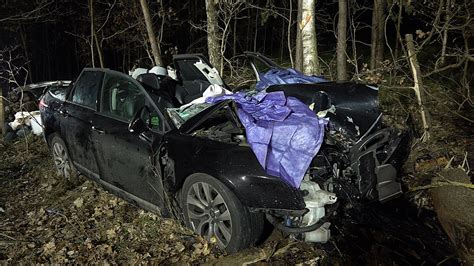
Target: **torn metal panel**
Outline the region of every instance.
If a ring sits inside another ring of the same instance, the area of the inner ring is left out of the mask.
[[[296,84],[278,85],[272,86],[267,89],[268,92],[275,91],[284,91],[286,95],[295,97],[302,101],[309,106],[314,103],[314,108],[318,108],[318,112],[334,107],[332,111],[326,113],[331,122],[329,126],[353,139],[357,139],[362,134],[366,133],[376,120],[380,113],[378,106],[378,91],[371,89],[365,85],[352,83],[345,83],[325,82],[327,83],[309,84]]]

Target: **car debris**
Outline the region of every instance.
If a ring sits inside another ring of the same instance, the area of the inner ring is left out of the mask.
[[[44,134],[59,172],[70,181],[74,181],[78,171],[96,181],[108,189],[144,208],[180,219],[197,233],[216,241],[221,248],[234,252],[253,245],[261,234],[265,218],[277,228],[310,242],[327,242],[330,237],[330,218],[340,204],[350,207],[376,200],[384,202],[400,195],[401,186],[396,173],[406,157],[407,147],[410,140],[409,134],[384,126],[378,106],[377,90],[363,84],[326,82],[299,84],[279,84],[270,86],[261,92],[251,91],[233,93],[204,56],[197,54],[175,55],[172,70],[176,74],[176,78],[147,71],[133,77],[107,69],[84,69],[74,84],[61,92],[50,90],[42,99],[40,108],[45,128]],[[260,72],[256,69],[255,60],[261,60],[271,68],[274,63],[261,55],[246,54],[258,80]]]
[[[42,135],[42,124],[38,104],[43,94],[48,90],[56,88],[63,88],[70,85],[71,81],[63,80],[56,81],[50,81],[28,84],[24,86],[19,86],[11,90],[8,94],[5,108],[6,120],[4,140],[8,141],[12,141],[19,137],[24,137],[31,133],[38,135]]]
[[[33,111],[31,112],[17,112],[14,116],[15,119],[11,122],[7,123],[7,128],[6,133],[5,140],[9,141],[13,140],[18,137],[22,138],[27,136],[28,134],[32,133],[39,136],[43,133],[42,126],[41,116],[39,111]]]

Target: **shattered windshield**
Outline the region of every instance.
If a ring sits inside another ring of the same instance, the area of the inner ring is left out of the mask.
[[[179,128],[188,120],[204,110],[211,106],[213,104],[205,103],[201,103],[199,104],[195,104],[187,106],[184,108],[168,108],[166,109],[168,113],[168,114],[177,128]]]

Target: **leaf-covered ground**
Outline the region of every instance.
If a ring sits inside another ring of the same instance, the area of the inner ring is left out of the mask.
[[[17,263],[121,263],[133,264],[146,262],[155,263],[187,263],[222,262],[240,263],[261,261],[300,262],[312,262],[321,261],[325,253],[311,245],[298,241],[290,241],[283,239],[270,240],[260,246],[228,257],[214,245],[173,220],[161,218],[155,214],[142,210],[107,192],[94,182],[86,181],[76,188],[68,187],[56,173],[48,150],[43,140],[39,138],[31,138],[27,140],[20,140],[13,144],[0,142],[1,159],[0,166],[0,262]]]

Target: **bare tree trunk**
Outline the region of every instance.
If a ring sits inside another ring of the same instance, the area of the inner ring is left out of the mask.
[[[374,0],[374,3],[372,17],[372,21],[371,44],[371,55],[370,68],[373,69],[380,67],[380,62],[383,61],[383,56],[385,44],[384,45],[385,25],[385,19],[384,6],[385,0]]]
[[[253,43],[253,52],[257,52],[257,44],[258,28],[258,21],[259,15],[259,11],[257,8],[256,12],[255,21],[255,29]]]
[[[349,23],[349,27],[351,35],[352,56],[351,63],[353,64],[354,68],[355,76],[359,79],[360,79],[359,74],[359,70],[357,52],[357,47],[356,43],[357,37],[356,39],[357,33],[357,26],[354,20],[355,13],[357,12],[356,10],[351,8],[352,1],[349,1],[348,9]]]
[[[250,46],[251,38],[250,33],[251,29],[251,25],[250,20],[247,24],[247,30],[246,32],[248,33],[246,37],[246,50],[250,50],[251,44]],[[252,14],[252,9],[248,9],[248,10],[247,14],[250,19]]]
[[[420,111],[424,133],[421,139],[424,142],[428,140],[430,136],[429,132],[430,126],[430,121],[429,114],[424,105],[424,91],[420,67],[417,60],[415,48],[413,41],[413,36],[410,34],[406,34],[405,37],[407,45],[408,57],[414,80],[414,86],[413,88],[415,92]]]
[[[26,36],[25,36],[23,28],[21,24],[19,24],[20,35],[24,52],[28,70],[28,78],[30,83],[32,83],[33,77],[32,78],[31,63],[29,57],[28,48],[27,50]]]
[[[441,55],[439,63],[441,66],[445,64],[446,49],[448,36],[448,30],[446,26],[444,30],[443,29],[442,46]],[[449,23],[450,17],[450,8],[451,2],[450,0],[446,0],[446,6],[445,13],[446,11],[445,19],[445,23]]]
[[[319,61],[317,47],[317,42],[315,22],[315,0],[302,0],[302,19],[300,27],[301,27],[302,44],[303,60],[303,73],[310,75],[320,75],[320,70]]]
[[[378,12],[377,6],[377,2],[381,0],[374,0],[373,8],[372,13],[371,38],[370,63],[370,69],[375,69],[376,67],[376,55],[377,37],[376,39],[378,25],[377,24],[377,15],[378,17],[377,10]]]
[[[280,50],[280,61],[283,61],[283,53],[285,49],[284,46],[285,48],[285,41],[283,37],[285,36],[285,25],[286,27],[285,21],[286,20],[282,19],[282,23],[281,30],[282,28],[281,36],[280,41],[281,39]]]
[[[337,80],[339,81],[343,80],[347,80],[347,68],[346,51],[347,43],[346,45],[347,29],[347,0],[339,0],[338,4],[339,4],[338,30],[337,41]]]
[[[95,0],[90,0],[89,3],[90,8],[91,32],[91,52],[93,52],[94,48],[93,49],[94,41],[96,46],[98,56],[99,56],[100,67],[103,68],[105,68],[104,60],[102,50],[102,48],[98,40],[97,35],[95,29],[94,23],[93,2]],[[93,62],[93,67],[95,67],[95,62]],[[93,59],[94,61],[94,54],[92,54]]]
[[[6,129],[4,124],[5,122],[4,106],[3,93],[3,87],[0,87],[0,128],[1,132],[0,136],[4,136],[6,132],[5,133]]]
[[[294,63],[292,51],[291,38],[291,32],[292,16],[293,10],[292,1],[289,1],[290,8],[289,13],[289,17],[287,37],[288,50],[290,58],[291,66],[292,67],[294,67]]]
[[[218,29],[218,20],[217,15],[216,4],[215,0],[206,0],[207,27],[208,51],[210,61],[213,66],[219,71],[221,71],[223,62],[221,58],[221,53],[220,55],[221,47],[219,40],[220,40],[220,35]]]
[[[400,31],[402,16],[403,4],[403,0],[398,0],[398,8],[399,8],[398,12],[396,28],[396,35],[397,35],[394,53],[395,60],[396,59],[398,58],[399,50],[399,46],[401,45],[400,41],[401,39],[401,35]]]
[[[300,71],[304,70],[303,69],[303,59],[301,31],[302,13],[302,0],[298,0],[297,22],[296,33],[296,47],[295,64],[295,68]]]
[[[93,0],[89,0],[89,4],[90,22],[90,32],[91,34],[90,41],[91,59],[92,66],[93,68],[95,67],[95,63],[94,46],[94,34],[95,36],[94,23],[93,4]]]
[[[162,66],[163,65],[157,40],[153,29],[153,25],[148,6],[147,0],[140,0],[140,2],[143,14],[150,43],[153,55],[154,60],[156,65]]]
[[[378,16],[378,20],[377,24],[379,25],[377,33],[377,39],[376,56],[377,60],[376,62],[376,66],[379,67],[381,62],[384,60],[385,36],[385,23],[386,15],[385,10],[386,0],[379,0],[379,2],[378,9],[379,7]]]
[[[99,57],[100,66],[101,68],[105,68],[104,58],[103,57],[102,48],[98,40],[97,35],[94,31],[94,38],[98,55]]]
[[[237,20],[238,19],[234,18],[233,25],[233,48],[232,46],[233,50],[232,49],[233,53],[233,56],[236,56],[236,45],[237,41],[236,43],[237,37]]]

